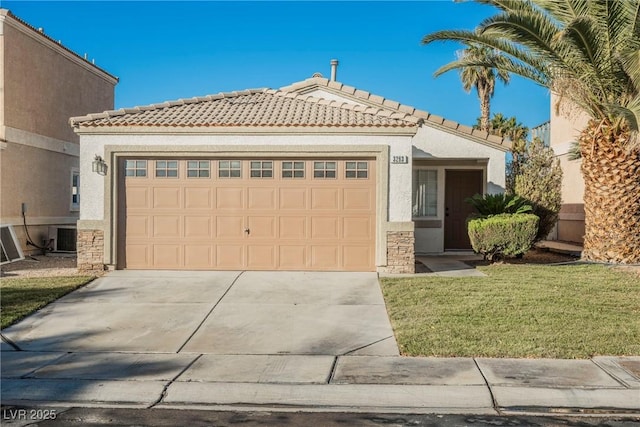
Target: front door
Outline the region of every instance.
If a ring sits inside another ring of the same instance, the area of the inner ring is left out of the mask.
[[[483,170],[446,170],[445,181],[445,203],[444,246],[445,250],[466,250],[471,249],[471,245],[468,235],[466,223],[467,217],[475,211],[472,206],[464,201],[468,197],[483,193]]]

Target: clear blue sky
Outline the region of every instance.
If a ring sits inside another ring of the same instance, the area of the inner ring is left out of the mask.
[[[1,5],[32,25],[44,28],[45,33],[81,55],[87,53],[98,65],[121,79],[116,88],[116,108],[133,106],[235,90],[264,87],[278,88],[309,77],[316,71],[329,78],[331,58],[339,59],[338,81],[471,126],[480,114],[476,92],[464,93],[456,71],[435,79],[432,73],[440,66],[454,59],[459,45],[450,43],[422,46],[420,40],[425,34],[442,29],[471,29],[495,11],[487,6],[443,0],[438,1],[386,2],[379,1],[333,2],[243,2],[180,2],[158,1],[130,2],[100,1],[87,2],[75,1],[62,2],[2,1]],[[491,111],[515,116],[530,128],[549,119],[549,90],[514,77],[509,86],[497,85]]]

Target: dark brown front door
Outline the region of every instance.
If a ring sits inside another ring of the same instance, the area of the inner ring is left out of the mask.
[[[466,224],[466,220],[469,215],[474,212],[474,208],[463,200],[468,197],[483,193],[483,170],[447,170],[445,177],[445,217],[444,246],[445,250],[450,250],[471,249],[471,245],[468,236]]]

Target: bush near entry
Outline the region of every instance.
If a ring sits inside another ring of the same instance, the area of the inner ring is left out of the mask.
[[[535,215],[524,213],[516,214],[501,214],[488,217],[473,218],[468,221],[468,233],[474,251],[483,255],[485,259],[493,262],[503,256],[517,256],[526,253],[531,247],[537,234],[539,218]]]

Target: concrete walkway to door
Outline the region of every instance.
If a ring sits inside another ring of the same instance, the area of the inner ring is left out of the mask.
[[[398,355],[398,350],[375,273],[289,272],[187,272],[165,271],[115,271],[54,303],[3,332],[23,350],[34,351],[99,352],[144,352],[167,353],[338,355]]]

